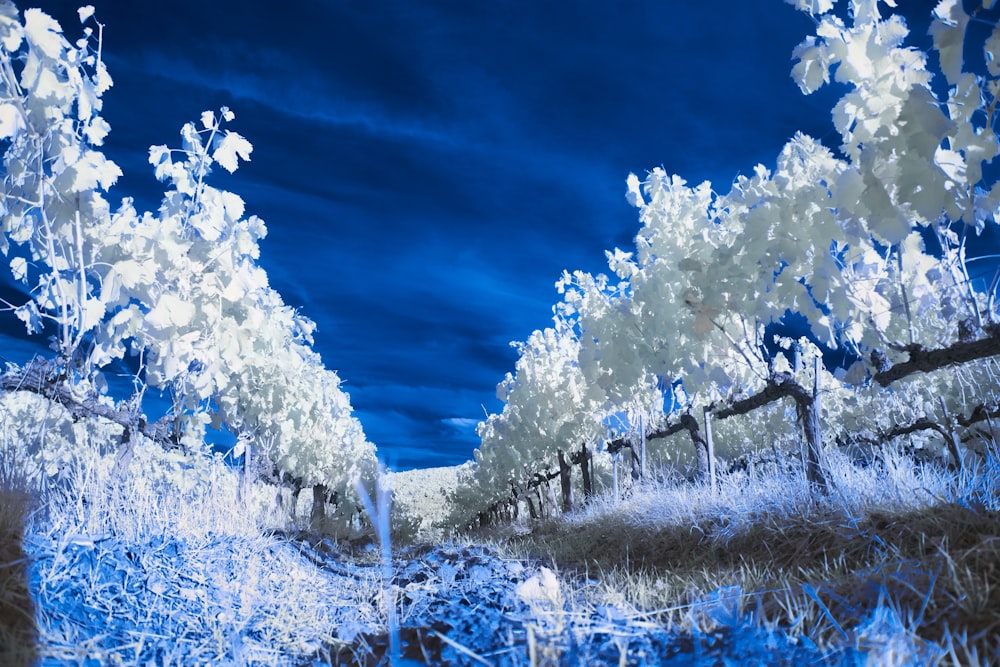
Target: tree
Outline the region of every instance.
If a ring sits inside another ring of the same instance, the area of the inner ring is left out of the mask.
[[[276,465],[304,485],[321,485],[344,499],[356,478],[373,474],[376,448],[366,440],[336,373],[325,369],[319,356],[311,349],[314,324],[284,303],[257,262],[266,226],[257,216],[244,217],[245,203],[239,196],[207,184],[215,165],[232,172],[253,152],[249,141],[226,127],[236,116],[225,106],[181,127],[182,148],[151,147],[149,159],[159,180],[169,185],[158,211],[139,214],[127,197],[114,212],[103,196],[122,172],[98,150],[110,126],[100,118],[101,96],[112,83],[100,58],[103,30],[89,6],[80,10],[81,21],[95,23],[74,46],[67,42],[58,23],[39,10],[26,10],[22,26],[12,5],[0,5],[0,139],[5,147],[0,250],[9,255],[13,276],[27,285],[32,299],[25,304],[6,304],[35,333],[48,322],[56,324],[57,371],[42,380],[99,390],[101,369],[130,353],[141,358],[137,403],[146,384],[172,392],[174,438],[195,452],[202,447],[205,427],[210,424],[237,433],[242,447],[251,442]],[[72,393],[49,391],[48,395],[72,402]]]

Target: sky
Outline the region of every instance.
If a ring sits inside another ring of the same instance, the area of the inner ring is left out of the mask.
[[[112,127],[104,150],[125,172],[108,199],[133,196],[141,209],[156,210],[162,191],[147,161],[149,145],[178,145],[181,125],[225,104],[237,115],[230,127],[254,143],[251,160],[234,175],[213,173],[213,185],[238,193],[269,228],[259,259],[282,298],[318,324],[314,347],[343,380],[359,419],[384,460],[394,469],[460,464],[473,456],[476,423],[501,408],[494,389],[517,359],[509,344],[551,324],[556,282],[563,270],[607,271],[604,250],[630,247],[639,226],[637,211],[625,201],[626,177],[661,166],[695,184],[710,179],[720,191],[759,162],[772,167],[783,143],[799,130],[831,143],[830,93],[804,97],[790,78],[792,49],[812,30],[812,20],[779,0],[728,3],[723,13],[716,3],[540,0],[495,1],[183,0],[164,2],[91,0],[104,30],[103,55],[115,84],[105,97],[104,117]],[[38,6],[59,20],[71,42],[79,36],[78,1],[34,0],[18,7]],[[24,344],[7,338],[4,356],[17,355]]]

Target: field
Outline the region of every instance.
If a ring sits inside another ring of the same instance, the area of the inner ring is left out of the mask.
[[[114,477],[116,426],[95,421],[74,423],[49,405],[48,435],[74,444],[46,475],[29,428],[3,420],[2,582],[3,664],[249,665],[354,664],[652,665],[687,664],[990,664],[1000,658],[997,627],[1000,622],[1000,517],[1000,466],[991,451],[958,474],[932,462],[919,463],[891,448],[867,462],[831,456],[832,493],[817,494],[793,460],[767,460],[721,476],[715,492],[662,467],[615,500],[607,490],[574,512],[541,520],[526,519],[463,534],[441,525],[459,472],[450,468],[389,474],[395,495],[393,559],[387,568],[366,525],[340,537],[311,530],[304,495],[293,512],[286,492],[260,482],[242,493],[238,473],[217,458],[187,458],[141,443],[126,476]],[[44,398],[23,397],[39,408]]]

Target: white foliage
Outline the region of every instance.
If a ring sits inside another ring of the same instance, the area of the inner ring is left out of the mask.
[[[213,159],[230,172],[234,172],[237,168],[237,157],[245,161],[249,159],[250,154],[252,151],[252,145],[244,138],[238,134],[227,130],[218,145],[213,154]]]
[[[721,405],[759,392],[775,375],[795,371],[785,353],[770,359],[763,340],[764,328],[792,311],[806,317],[814,334],[828,346],[844,348],[860,359],[837,373],[849,386],[867,386],[879,355],[888,363],[905,359],[897,350],[909,343],[938,348],[957,339],[957,321],[996,321],[995,302],[969,287],[962,226],[978,231],[997,221],[1000,185],[985,180],[983,167],[1000,153],[993,117],[1000,81],[964,71],[963,52],[969,18],[959,1],[943,0],[935,9],[931,32],[949,90],[947,101],[934,94],[928,54],[906,45],[907,26],[899,16],[884,17],[876,0],[853,0],[848,22],[831,13],[834,3],[826,0],[788,0],[816,18],[816,32],[795,48],[793,77],[806,95],[835,79],[847,87],[831,113],[841,139],[839,156],[812,138],[797,133],[783,148],[773,170],[761,165],[736,180],[728,193],[717,193],[708,182],[692,187],[680,177],[656,167],[643,180],[631,173],[626,180],[626,201],[639,209],[640,224],[633,248],[605,253],[616,282],[603,275],[567,271],[556,285],[562,298],[555,308],[557,328],[535,333],[520,349],[516,370],[497,388],[505,408],[480,426],[482,444],[467,488],[479,488],[485,505],[510,495],[509,482],[552,467],[552,450],[573,436],[595,445],[600,436],[585,429],[618,412],[627,412],[649,386],[679,410]],[[824,369],[821,385],[843,398],[823,402],[826,420],[852,425],[856,433],[886,422],[876,405],[895,404],[893,419],[915,419],[892,392],[871,387],[872,402],[864,402]],[[990,77],[998,76],[996,29],[984,46]],[[722,436],[740,439],[740,419],[719,428]],[[816,348],[805,340],[795,343],[803,356],[816,356]],[[929,252],[923,239],[936,238],[941,249]],[[777,433],[780,429],[756,425],[757,432]],[[828,404],[851,406],[851,416]],[[977,379],[980,396],[990,380]],[[795,381],[806,387],[812,379],[804,375]]]
[[[41,56],[51,59],[59,58],[63,49],[69,46],[68,42],[62,37],[62,29],[54,19],[39,9],[25,9],[24,16],[24,32],[28,42]]]
[[[73,366],[74,377],[95,377],[102,366],[131,352],[141,353],[147,384],[170,391],[175,398],[174,412],[185,445],[198,450],[206,426],[228,427],[246,441],[256,438],[281,468],[310,484],[324,484],[345,494],[354,478],[367,476],[374,468],[374,446],[368,442],[335,373],[326,370],[310,346],[314,324],[285,305],[256,262],[266,227],[257,217],[244,218],[246,205],[240,196],[213,188],[205,181],[216,163],[231,173],[252,154],[250,141],[221,125],[236,118],[228,108],[201,113],[200,122],[182,125],[180,150],[154,145],[148,153],[156,178],[169,186],[157,213],[138,213],[128,198],[114,211],[100,194],[113,186],[122,171],[99,150],[111,127],[100,117],[103,94],[113,83],[101,58],[100,34],[88,28],[74,46],[64,38],[59,24],[40,10],[27,9],[23,26],[9,3],[0,5],[0,140],[4,149],[2,228],[4,253],[12,242],[26,245],[30,262],[20,253],[9,262],[13,276],[31,285],[32,299],[14,310],[29,332],[40,331],[45,319],[56,322],[62,363]],[[93,6],[79,10],[81,23],[94,18]]]

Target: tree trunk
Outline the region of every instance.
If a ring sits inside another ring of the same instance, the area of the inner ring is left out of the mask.
[[[313,499],[310,517],[311,526],[315,530],[319,530],[325,517],[325,503],[327,495],[327,490],[324,485],[318,484],[313,486],[312,490],[313,494]]]
[[[111,477],[114,484],[120,483],[124,478],[131,461],[134,455],[134,438],[131,426],[126,425],[124,428],[119,449],[116,454]]]
[[[524,497],[527,504],[528,505],[529,515],[532,520],[538,520],[539,516],[532,498],[530,491]]]
[[[572,508],[572,495],[571,472],[572,468],[567,461],[563,451],[560,448],[557,452],[559,465],[559,472],[562,500],[562,506],[563,512],[569,512]]]
[[[945,434],[946,444],[952,457],[954,458],[956,466],[959,471],[963,471],[963,463],[958,446],[960,441],[954,430],[951,417],[944,400],[943,396],[939,396],[939,400],[943,414],[945,426]]]
[[[688,431],[690,437],[695,448],[696,458],[696,472],[697,478],[701,481],[710,480],[711,466],[710,462],[712,458],[709,449],[708,443],[701,434],[699,425],[696,419],[690,414],[685,414],[680,417],[680,426]]]

